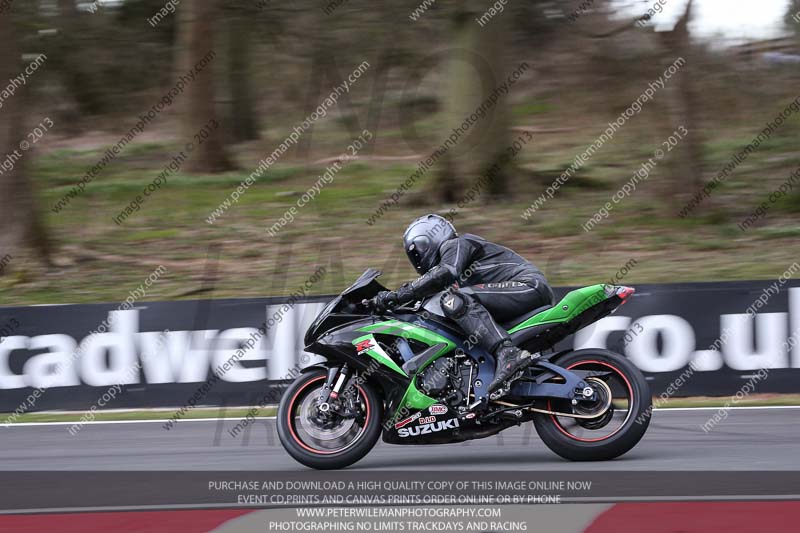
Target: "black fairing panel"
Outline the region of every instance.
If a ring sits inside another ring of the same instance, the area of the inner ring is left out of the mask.
[[[452,412],[442,416],[431,415],[427,420],[417,414],[411,416],[404,420],[384,428],[382,439],[385,443],[399,445],[424,445],[457,443],[475,439],[486,438],[519,423],[519,420],[504,420],[497,423],[487,423],[479,424],[475,418],[471,419],[459,418]],[[430,415],[429,409],[419,412],[424,415]],[[436,421],[430,421],[433,417]]]
[[[309,329],[308,339],[317,339],[317,337],[325,332],[331,331],[365,319],[364,315],[337,313],[332,313],[324,317],[319,323],[314,325],[314,330]],[[308,346],[305,351],[313,351],[308,349]]]
[[[371,298],[381,291],[387,289],[375,279],[382,273],[374,269],[368,269],[349,287],[338,296],[329,302],[310,326],[305,335],[304,342],[307,348],[321,335],[330,329],[339,325],[338,319],[344,324],[348,315],[353,316],[357,319],[366,317],[363,308],[359,308],[359,304],[362,300]],[[340,317],[330,320],[335,313]]]
[[[374,319],[361,317],[360,320],[351,321],[345,326],[328,332],[322,335],[308,347],[307,351],[326,357],[331,364],[340,363],[346,363],[358,370],[364,370],[384,383],[389,382],[397,386],[406,387],[411,383],[409,379],[386,367],[372,365],[373,359],[367,355],[361,355],[357,353],[353,342],[356,338],[363,337],[365,333],[356,329],[374,323]]]

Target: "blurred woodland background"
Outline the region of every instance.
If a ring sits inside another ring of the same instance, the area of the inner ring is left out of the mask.
[[[603,282],[634,258],[626,283],[775,278],[798,257],[800,183],[776,200],[744,230],[740,227],[799,167],[800,113],[793,114],[685,219],[678,212],[781,112],[800,96],[800,0],[724,3],[725,11],[772,9],[779,14],[762,35],[703,32],[713,0],[425,1],[126,0],[90,2],[71,0],[3,0],[0,4],[0,92],[42,55],[47,58],[1,101],[0,118],[0,305],[119,301],[160,263],[170,270],[146,297],[152,299],[283,295],[292,292],[321,264],[330,272],[312,293],[336,293],[368,266],[385,270],[384,284],[395,285],[414,276],[401,247],[402,229],[419,214],[457,209],[456,228],[507,244],[539,265],[555,285]],[[496,87],[524,63],[525,72],[450,151],[441,157],[373,225],[366,222]],[[365,60],[369,67],[332,106],[212,224],[207,217]],[[680,56],[686,64],[530,217],[523,213]],[[213,58],[162,111],[60,210],[53,207],[210,51]],[[679,127],[689,132],[611,213],[589,233],[581,227]],[[113,221],[204,127],[219,124],[123,223]],[[343,168],[273,237],[266,231],[311,188],[334,160]],[[492,181],[464,208],[457,205],[467,191],[492,167]],[[341,157],[365,129],[372,138],[354,157]],[[531,139],[510,158],[506,149],[522,136]]]

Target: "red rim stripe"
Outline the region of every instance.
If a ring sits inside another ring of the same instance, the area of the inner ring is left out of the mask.
[[[319,455],[330,455],[338,453],[345,448],[330,451],[316,450],[308,446],[299,438],[295,432],[292,420],[295,402],[298,396],[312,384],[318,381],[327,379],[325,376],[321,376],[308,382],[306,385],[296,392],[289,405],[287,416],[288,427],[292,436],[296,443],[309,452]],[[365,403],[366,409],[366,415],[365,424],[362,429],[362,433],[366,431],[369,423],[370,407],[369,400],[362,387],[358,386]]]

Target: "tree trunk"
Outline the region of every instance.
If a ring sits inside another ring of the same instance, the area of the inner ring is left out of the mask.
[[[186,103],[182,108],[183,135],[188,141],[195,141],[195,147],[186,166],[187,172],[210,173],[229,171],[233,168],[226,152],[222,126],[212,130],[209,137],[200,144],[196,142],[194,136],[214,123],[218,123],[215,105],[215,86],[214,69],[218,54],[210,58],[209,53],[216,53],[214,46],[214,29],[218,13],[216,0],[187,0],[180,5],[181,14],[178,42],[181,49],[177,55],[180,66],[178,73],[184,75],[198,65],[202,68],[188,84],[186,91]]]
[[[671,135],[673,130],[683,126],[689,131],[688,135],[671,153],[666,165],[671,177],[663,189],[665,201],[674,207],[684,202],[688,193],[693,194],[703,186],[703,143],[700,119],[701,105],[694,78],[699,71],[697,63],[700,58],[694,51],[691,42],[688,26],[691,16],[693,2],[691,0],[672,32],[658,32],[663,47],[666,52],[662,65],[666,68],[680,57],[685,58],[685,63],[671,81],[668,89],[670,125],[666,135]]]
[[[505,59],[506,19],[512,15],[508,10],[497,14],[481,26],[476,19],[482,16],[486,8],[486,4],[470,2],[459,8],[454,21],[454,44],[446,71],[446,88],[443,96],[445,113],[442,139],[454,135],[454,129],[466,130],[447,151],[437,169],[434,190],[437,199],[446,202],[461,199],[460,190],[492,169],[493,178],[487,191],[494,194],[506,194],[512,162],[505,156],[510,140],[510,114],[508,110],[508,96],[497,92],[499,98],[495,104],[487,107],[484,103],[506,80],[510,72]],[[483,104],[484,108],[470,126],[465,124]]]
[[[0,123],[0,229],[0,265],[0,275],[7,271],[24,249],[30,250],[39,258],[49,263],[49,247],[44,226],[41,222],[32,184],[25,170],[25,157],[29,156],[19,145],[25,138],[24,113],[25,101],[24,86],[20,86],[14,95],[5,100],[1,109],[2,119]],[[22,70],[16,32],[11,21],[10,12],[0,13],[0,79],[4,83],[19,76]]]
[[[105,110],[102,97],[90,73],[88,73],[85,52],[84,33],[86,29],[81,27],[80,15],[74,0],[58,0],[59,13],[58,24],[59,28],[55,38],[52,52],[48,50],[48,63],[58,70],[61,81],[64,87],[64,94],[58,104],[59,123],[72,135],[77,135],[81,132],[79,126],[81,117],[100,113]]]
[[[249,12],[243,10],[234,10],[228,21],[228,78],[231,96],[230,123],[230,128],[233,139],[239,142],[259,139],[259,133],[251,86],[251,23],[248,18]]]

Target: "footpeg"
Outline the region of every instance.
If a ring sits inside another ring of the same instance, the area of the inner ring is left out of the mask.
[[[506,395],[509,389],[508,387],[503,387],[489,394],[489,399],[493,401],[495,401]]]
[[[475,408],[479,407],[488,403],[486,397],[481,396],[483,397],[481,397],[471,404],[467,406],[467,411],[471,411],[470,412],[475,410]]]

